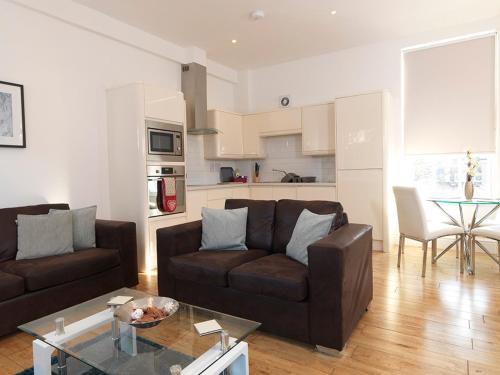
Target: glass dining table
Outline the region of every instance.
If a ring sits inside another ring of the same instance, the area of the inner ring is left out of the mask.
[[[462,228],[463,228],[465,238],[464,249],[464,254],[465,268],[470,275],[474,274],[474,266],[472,260],[472,236],[471,231],[475,228],[479,227],[484,221],[493,215],[500,207],[500,199],[479,198],[469,200],[465,199],[445,198],[431,198],[427,201],[434,203],[450,220],[454,224]],[[472,207],[473,211],[470,223],[464,216],[464,207]],[[458,206],[459,214],[459,219],[456,219],[450,211],[450,208]],[[486,212],[480,214],[479,212],[480,207],[486,207]]]

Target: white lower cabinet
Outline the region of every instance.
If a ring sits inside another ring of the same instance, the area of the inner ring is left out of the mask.
[[[251,199],[258,200],[273,200],[273,187],[269,186],[252,186],[250,189],[250,195]]]
[[[157,269],[157,242],[156,231],[161,228],[169,227],[185,223],[188,221],[186,214],[175,214],[170,216],[165,216],[153,218],[148,219],[149,234],[148,232],[149,240],[149,244],[147,258],[149,263],[148,269]]]
[[[210,208],[219,209],[223,209],[225,208],[225,204],[226,198],[221,199],[209,200],[207,202],[207,207]]]
[[[201,211],[202,207],[207,207],[207,190],[194,190],[190,191],[187,191],[187,219],[189,222],[199,220],[201,219]]]
[[[283,187],[279,186],[281,187],[272,187],[272,195],[274,200],[287,199],[297,199],[297,188],[295,187]]]
[[[338,200],[342,205],[349,218],[350,223],[368,224],[373,226],[373,240],[384,241],[384,206],[383,173],[383,169],[368,169],[366,170],[339,170],[337,173]]]
[[[225,207],[225,201],[232,198],[239,199],[250,199],[250,189],[246,186],[240,186],[238,187],[228,187],[211,189],[197,190],[188,190],[187,195],[187,221],[195,221],[201,219],[201,211],[203,207],[222,209]]]
[[[265,200],[295,199],[304,200],[323,200],[336,201],[336,188],[332,186],[285,186],[267,185],[262,185],[240,186],[215,188],[200,190],[189,190],[187,193],[187,221],[193,221],[200,220],[202,207],[221,209],[225,208],[225,203],[226,199],[242,199]]]
[[[337,201],[336,187],[331,186],[305,187],[301,186],[297,188],[297,200],[318,200]]]
[[[233,188],[233,193],[232,198],[235,199],[250,199],[250,189],[247,187],[241,187],[237,188]]]

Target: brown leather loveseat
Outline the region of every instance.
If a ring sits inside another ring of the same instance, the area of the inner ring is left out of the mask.
[[[160,295],[172,297],[181,301],[257,321],[262,323],[261,329],[275,334],[326,347],[341,350],[372,299],[372,229],[369,225],[349,224],[340,202],[287,200],[273,201],[243,200],[226,200],[226,209],[248,207],[246,243],[248,251],[198,251],[201,243],[202,229],[201,220],[157,230],[158,287]],[[336,213],[336,218],[330,235],[308,247],[308,267],[284,255],[298,217],[304,208],[318,214]]]
[[[14,332],[19,325],[93,298],[125,286],[133,286],[138,284],[136,231],[135,223],[101,220],[96,221],[96,248],[79,250],[72,253],[35,259],[15,260],[17,249],[17,230],[16,219],[18,214],[26,214],[30,215],[47,214],[50,208],[69,209],[68,204],[44,204],[42,205],[0,209],[0,309],[3,313],[0,322],[0,336]]]

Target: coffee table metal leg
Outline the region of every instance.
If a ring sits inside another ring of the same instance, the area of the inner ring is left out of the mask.
[[[63,351],[59,350],[57,350],[57,354],[58,362],[57,366],[58,372],[59,375],[67,375],[67,370],[66,355]]]

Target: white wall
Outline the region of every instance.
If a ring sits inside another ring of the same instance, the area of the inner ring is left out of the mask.
[[[68,202],[73,208],[97,203],[100,217],[109,217],[105,88],[137,81],[141,81],[180,90],[180,64],[158,56],[4,0],[0,0],[0,34],[1,58],[0,80],[24,84],[25,94],[27,149],[0,148],[0,207],[23,205],[46,202]],[[211,87],[218,93],[210,96],[217,104],[232,106],[234,102],[232,84],[226,81],[219,84],[218,78],[210,77]]]
[[[209,75],[207,77],[207,109],[217,109],[232,112],[236,111],[235,104],[235,85],[231,82]]]
[[[344,50],[329,54],[303,59],[268,67],[261,68],[250,72],[250,90],[249,107],[250,111],[265,111],[278,107],[280,95],[291,95],[291,106],[300,106],[330,101],[336,97],[366,91],[371,91],[386,88],[393,90],[399,90],[399,49],[391,43],[387,43]]]

